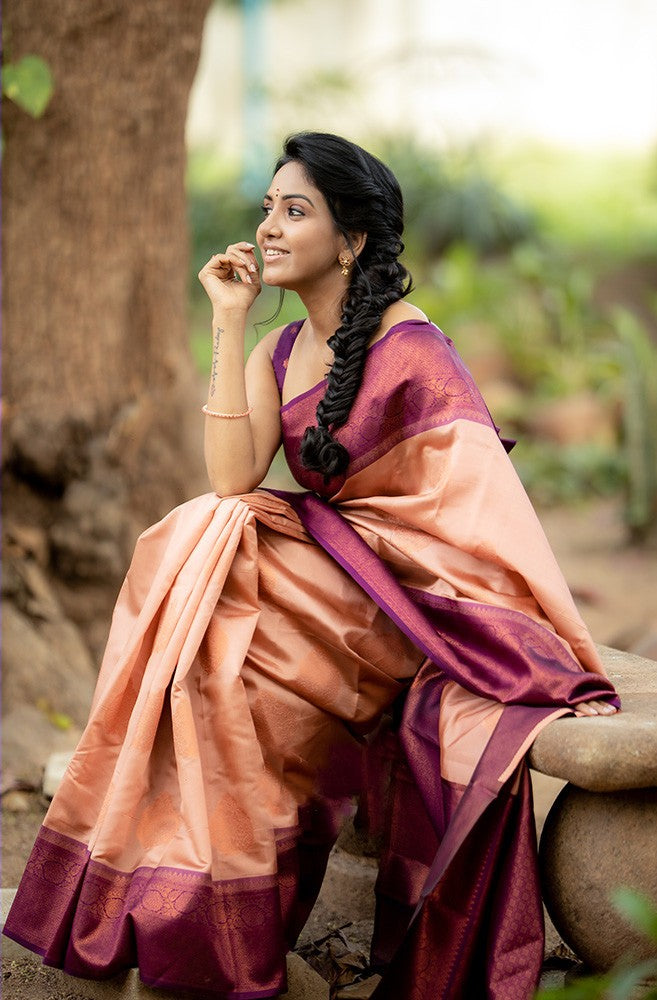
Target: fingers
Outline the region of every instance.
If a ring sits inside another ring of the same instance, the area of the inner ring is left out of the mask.
[[[575,715],[580,717],[585,716],[592,717],[598,715],[608,716],[616,713],[617,709],[612,705],[600,700],[590,700],[592,701],[579,703],[575,711]]]
[[[254,253],[254,245],[247,242],[241,242],[236,244],[228,246],[225,253],[214,254],[199,274],[199,278],[203,280],[202,274],[211,274],[223,281],[231,281],[237,279],[246,284],[256,284],[259,276],[258,271],[258,265]]]

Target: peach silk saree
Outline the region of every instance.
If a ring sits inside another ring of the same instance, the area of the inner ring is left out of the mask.
[[[469,997],[530,997],[542,959],[542,921],[525,753],[540,727],[588,697],[618,702],[480,395],[449,340],[431,323],[406,320],[369,348],[361,389],[347,424],[336,433],[352,455],[346,476],[328,481],[300,467],[297,447],[325,389],[323,382],[280,408],[289,467],[306,492],[259,491],[240,497],[201,496],[177,508],[141,537],[119,596],[88,725],[39,833],[4,932],[42,955],[44,962],[85,978],[107,978],[137,964],[145,984],[235,1000],[273,996],[285,989],[285,959],[312,907],[338,827],[362,792],[362,809],[385,832],[372,960],[387,969],[375,996],[397,1000]],[[280,388],[300,323],[282,333],[273,361]]]

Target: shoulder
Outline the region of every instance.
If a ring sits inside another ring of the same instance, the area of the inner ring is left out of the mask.
[[[415,306],[400,299],[384,311],[379,328],[370,341],[370,346],[386,337],[390,330],[405,323],[432,325],[422,310]]]
[[[261,339],[257,343],[251,351],[249,358],[250,363],[259,365],[266,364],[276,367],[277,363],[280,363],[282,355],[286,357],[300,324],[299,320],[276,328],[270,331]]]
[[[383,336],[390,328],[406,321],[412,321],[429,323],[428,318],[422,310],[410,303],[403,300],[399,300],[387,308],[383,314],[380,328],[376,336]]]
[[[256,344],[251,353],[260,357],[267,357],[271,360],[272,359],[280,338],[283,333],[288,327],[284,325],[270,331]]]

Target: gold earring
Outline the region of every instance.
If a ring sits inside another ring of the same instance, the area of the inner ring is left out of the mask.
[[[346,277],[349,275],[352,264],[352,260],[347,256],[340,254],[338,260],[341,266],[341,274]]]

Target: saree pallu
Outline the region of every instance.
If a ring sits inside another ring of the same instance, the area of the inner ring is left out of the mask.
[[[588,698],[618,702],[480,395],[448,339],[430,323],[409,321],[396,325],[368,350],[363,382],[348,423],[336,433],[352,455],[347,475],[327,482],[299,466],[298,444],[325,389],[323,382],[280,408],[287,462],[306,493],[264,491],[226,499],[210,494],[184,504],[142,535],[118,600],[88,725],[41,828],[4,931],[71,974],[104,979],[136,964],[146,984],[234,1000],[273,996],[285,989],[285,959],[314,903],[334,839],[359,790],[387,831],[379,878],[373,958],[386,968],[376,1000],[531,997],[541,965],[542,925],[529,785],[523,756],[541,726]],[[272,361],[280,388],[300,323],[285,328]],[[380,723],[385,710],[401,704],[396,732]]]

